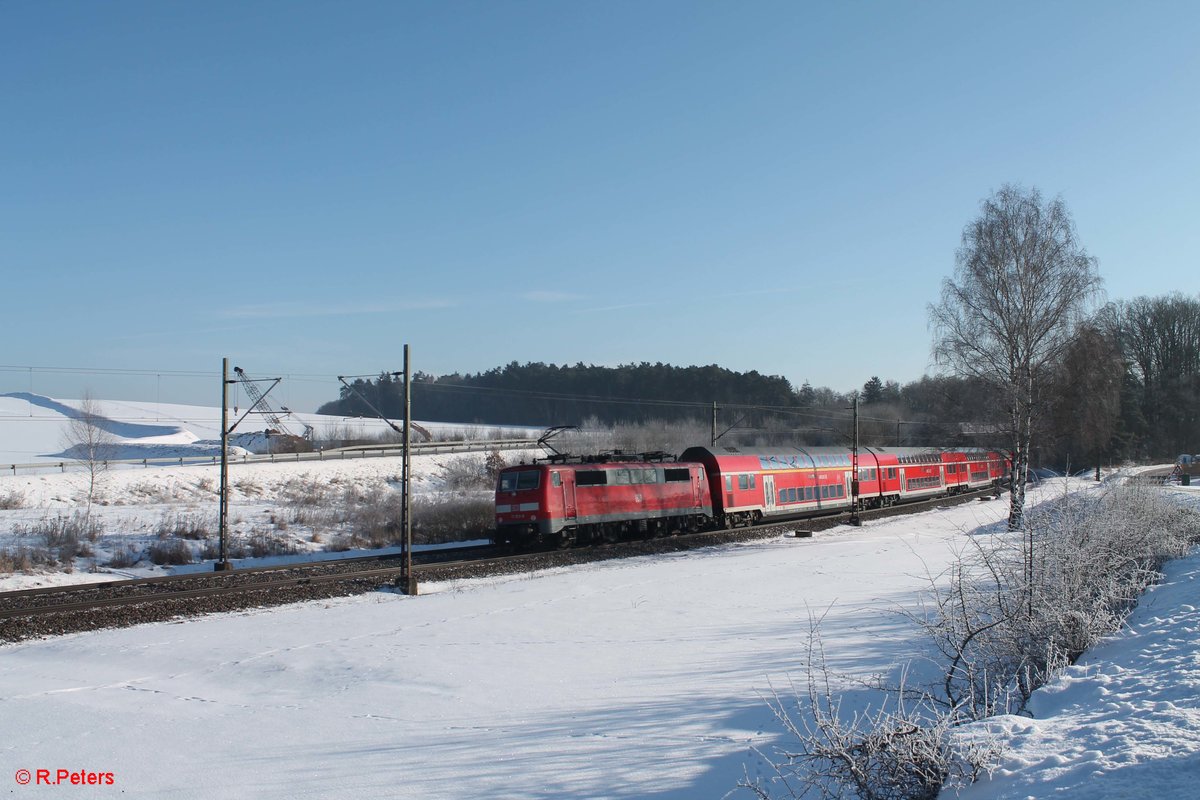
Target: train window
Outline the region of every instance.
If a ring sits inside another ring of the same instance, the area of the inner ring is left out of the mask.
[[[749,488],[753,489],[756,488],[756,475],[752,474],[749,477]]]
[[[557,472],[552,472],[551,475],[552,480],[551,481],[553,487],[560,487],[562,483],[561,475]]]
[[[664,468],[664,480],[667,482],[686,482],[690,481],[690,476],[688,468]]]
[[[895,479],[897,476],[897,468],[888,468],[886,477],[889,479]]]
[[[658,477],[658,470],[655,468],[645,468],[643,471],[644,482],[648,484],[654,484],[659,482]]]
[[[788,488],[788,498],[789,502],[796,502],[798,499],[798,490],[795,488]]]
[[[788,502],[787,495],[787,489],[779,489],[779,503],[782,504]]]
[[[540,472],[536,470],[523,470],[516,473],[517,476],[515,489],[518,491],[532,490],[538,488],[540,481]]]
[[[725,487],[726,491],[732,491],[732,475],[725,475]]]
[[[745,490],[749,488],[749,476],[745,474],[738,475],[738,488],[741,490]]]
[[[814,492],[813,487],[805,487],[803,491],[804,493],[804,500],[809,501],[814,500]]]
[[[602,470],[583,470],[576,472],[576,484],[578,487],[589,486],[598,486],[607,485],[608,481],[606,471]]]
[[[631,482],[630,470],[626,468],[613,470],[613,483],[616,485],[629,485]]]

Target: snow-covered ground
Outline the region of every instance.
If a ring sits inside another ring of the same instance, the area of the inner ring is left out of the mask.
[[[754,745],[768,744],[775,728],[761,695],[796,668],[810,613],[826,610],[825,639],[837,668],[857,673],[888,672],[913,649],[912,631],[893,610],[911,605],[929,570],[941,569],[967,531],[1003,517],[1003,505],[992,501],[803,540],[784,539],[673,556],[634,559],[535,575],[426,586],[419,598],[383,594],[0,647],[0,749],[10,770],[60,767],[115,772],[120,790],[133,797],[410,797],[415,798],[720,797],[735,785]]]
[[[768,752],[782,735],[763,697],[801,675],[810,614],[823,614],[822,635],[832,669],[854,676],[891,675],[927,650],[899,610],[914,609],[924,588],[974,537],[998,533],[1007,507],[993,500],[817,534],[811,540],[788,538],[503,578],[424,585],[418,598],[385,593],[0,646],[0,775],[12,796],[38,796],[37,770],[111,773],[113,783],[66,791],[132,797],[719,798],[764,768],[755,749]],[[1192,797],[1200,763],[1199,553],[1168,566],[1167,582],[1151,592],[1123,631],[1034,698],[1036,719],[1005,717],[989,725],[1012,746],[995,776],[963,793],[972,800],[1036,797]],[[168,506],[188,502],[200,468],[113,472],[110,511],[134,513],[137,484],[161,486],[149,494]],[[70,474],[11,477],[40,509],[68,509],[77,499]],[[1088,482],[1057,480],[1031,490],[1031,502],[1087,487]],[[1200,501],[1194,488],[1172,489],[1183,501]],[[35,785],[18,783],[27,769]]]
[[[155,566],[148,561],[117,567],[107,566],[115,554],[144,551],[167,531],[188,528],[214,536],[217,531],[219,468],[215,463],[163,466],[120,465],[97,473],[93,488],[89,471],[78,462],[64,461],[70,415],[78,410],[79,402],[19,393],[0,397],[0,465],[46,463],[48,468],[0,471],[0,550],[44,549],[44,530],[56,528],[85,509],[90,490],[94,500],[89,519],[101,532],[86,542],[86,555],[75,558],[68,573],[60,566],[0,575],[0,591],[48,585],[153,575],[200,568],[196,565]],[[365,499],[387,497],[400,485],[401,464],[399,458],[343,458],[331,453],[327,460],[294,463],[232,462],[230,474],[230,536],[240,541],[269,539],[272,549],[297,552],[299,557],[346,545],[318,511],[322,502],[343,504],[348,496]],[[220,409],[97,400],[93,402],[114,439],[114,459],[219,454]],[[446,472],[462,462],[482,462],[483,455],[416,455],[412,461],[414,493],[435,497],[444,491]],[[371,436],[388,430],[381,421],[300,415],[302,421],[320,430],[333,429]],[[426,424],[427,428],[468,436],[477,433],[468,426]],[[199,561],[207,542],[198,532],[185,542]],[[541,453],[506,451],[502,457],[515,462]],[[528,431],[514,430],[511,435],[525,435]],[[253,428],[253,417],[244,426]]]
[[[1166,565],[1164,582],[1148,591],[1128,621],[1128,628],[1091,651],[1078,663],[1034,695],[1030,710],[1033,718],[1007,716],[979,725],[994,732],[1009,748],[1005,760],[990,780],[974,785],[962,794],[963,800],[998,800],[1010,798],[1153,798],[1160,800],[1200,797],[1200,553]]]

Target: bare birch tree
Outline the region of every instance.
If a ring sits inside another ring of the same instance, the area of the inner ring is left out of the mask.
[[[90,522],[90,515],[101,473],[106,470],[115,450],[117,437],[104,426],[109,421],[100,413],[99,406],[89,393],[85,393],[81,399],[77,413],[69,419],[64,436],[68,454],[86,470],[88,477],[87,508],[85,522]]]
[[[940,303],[929,305],[931,325],[935,330],[934,361],[960,375],[982,379],[994,388],[1004,402],[1012,457],[1009,529],[1021,528],[1034,418],[1040,410],[1040,393],[1052,367],[1062,358],[1077,325],[1102,285],[1095,262],[1078,240],[1072,218],[1061,198],[1046,202],[1038,191],[1007,184],[982,203],[980,216],[964,227],[954,277],[943,281]]]

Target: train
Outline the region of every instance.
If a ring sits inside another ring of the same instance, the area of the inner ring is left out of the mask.
[[[856,496],[861,509],[879,508],[910,501],[998,486],[1007,473],[1008,459],[999,452],[975,449],[861,447],[857,453],[836,447],[784,447],[749,449],[695,446],[676,457],[661,453],[628,454],[617,451],[586,457],[555,456],[532,463],[507,467],[499,472],[495,496],[495,543],[520,547],[563,546],[751,525],[767,521],[782,521],[851,510]],[[853,471],[857,460],[857,486]]]

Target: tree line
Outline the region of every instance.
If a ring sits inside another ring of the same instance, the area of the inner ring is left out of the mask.
[[[872,375],[859,390],[843,392],[804,383],[796,388],[783,376],[729,370],[715,365],[685,367],[645,362],[614,367],[515,362],[480,373],[439,375],[416,372],[411,385],[415,420],[540,426],[578,425],[590,420],[606,425],[691,421],[709,427],[714,403],[718,406],[717,427],[723,442],[835,444],[845,442],[852,428],[851,404],[856,391],[860,401],[860,439],[865,444],[884,446],[963,445],[1007,447],[1007,428],[998,395],[986,379],[960,375],[929,375],[905,384]],[[1172,459],[1180,452],[1200,452],[1200,296],[1171,295],[1111,303],[1077,326],[1058,360],[1049,366],[1035,410],[1035,465],[1080,468],[1128,459]],[[373,379],[357,379],[318,411],[323,414],[367,417],[374,413],[362,397],[392,419],[403,418],[403,380],[387,372]]]

